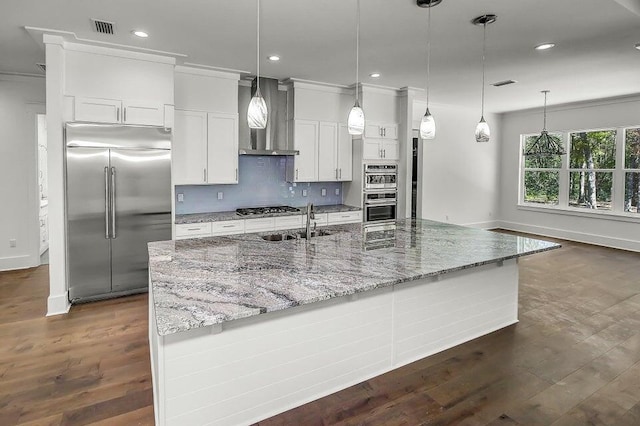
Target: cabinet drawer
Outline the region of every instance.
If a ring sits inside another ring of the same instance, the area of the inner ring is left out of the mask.
[[[362,211],[353,211],[330,213],[328,215],[328,223],[331,224],[356,223],[362,222]]]
[[[212,228],[210,223],[195,223],[193,224],[177,224],[176,227],[176,234],[175,232],[176,239],[183,238],[194,237],[211,236]]]
[[[275,217],[275,230],[282,230],[300,228],[302,227],[302,215],[295,215],[292,216]]]
[[[213,222],[212,225],[212,235],[216,236],[221,235],[230,235],[241,234],[245,232],[245,220],[233,220],[229,221]]]
[[[316,213],[315,215],[315,219],[311,219],[311,223],[315,222],[317,226],[327,226],[328,224],[328,218],[327,213]],[[307,215],[303,215],[302,218],[302,226],[306,226]]]
[[[245,232],[248,233],[255,232],[270,231],[275,229],[275,218],[272,217],[268,218],[246,219],[245,222]]]

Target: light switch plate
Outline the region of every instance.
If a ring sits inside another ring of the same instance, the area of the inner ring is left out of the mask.
[[[327,193],[326,188],[322,188],[321,191],[321,196],[325,197]]]
[[[184,202],[184,194],[182,193],[178,193],[177,196],[178,202]]]
[[[224,196],[223,192],[218,192],[217,194],[217,198],[218,200],[222,200],[223,198],[223,194]]]
[[[9,247],[14,248],[16,247],[16,239],[10,239],[9,242]]]
[[[303,189],[302,191],[302,195],[303,197],[307,197],[307,189]]]
[[[335,194],[336,196],[340,195],[340,189],[338,188],[335,189]]]

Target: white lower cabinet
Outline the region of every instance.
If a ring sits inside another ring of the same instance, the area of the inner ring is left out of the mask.
[[[176,224],[175,240],[204,237],[230,235],[259,232],[278,231],[282,231],[300,229],[306,226],[307,215],[292,215],[290,216],[282,216],[262,218],[232,220],[202,223],[186,224]],[[317,227],[332,225],[352,223],[360,223],[362,220],[362,210],[352,211],[328,213],[316,213],[314,219],[310,222]]]
[[[245,232],[247,233],[267,231],[274,230],[275,228],[275,217],[267,217],[267,218],[245,219]]]
[[[245,220],[229,220],[231,221],[212,222],[212,236],[230,235],[241,234],[245,233]]]
[[[177,224],[175,233],[176,239],[190,238],[211,236],[212,227],[212,223],[208,222],[206,223],[182,224]]]
[[[329,213],[327,220],[329,225],[339,224],[354,223],[358,223],[362,221],[362,211],[358,210],[359,211],[351,211],[343,212]]]
[[[275,230],[283,230],[301,228],[303,224],[302,220],[302,216],[298,215],[292,216],[281,216],[275,217]]]

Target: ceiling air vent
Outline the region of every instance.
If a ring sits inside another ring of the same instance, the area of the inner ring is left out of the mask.
[[[42,63],[38,63],[36,64],[39,69],[43,72],[46,72],[46,65]]]
[[[513,80],[506,80],[504,81],[500,81],[492,84],[492,86],[499,87],[500,87],[517,83],[517,81]]]
[[[112,35],[114,34],[114,24],[115,23],[106,21],[95,19],[91,19],[93,29],[98,33]]]

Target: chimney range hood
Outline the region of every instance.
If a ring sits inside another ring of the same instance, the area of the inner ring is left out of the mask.
[[[264,156],[269,155],[298,155],[299,151],[295,150],[283,149],[278,146],[278,141],[286,141],[285,135],[278,135],[278,122],[285,119],[279,116],[285,113],[278,108],[278,80],[274,79],[260,77],[260,90],[267,106],[268,114],[267,127],[264,129],[249,129],[251,137],[248,146],[243,146],[244,141],[240,141],[239,155],[246,155]],[[246,122],[246,114],[248,105],[241,105],[240,116],[241,126],[248,126]],[[254,79],[251,88],[251,98],[256,93],[256,79]]]

